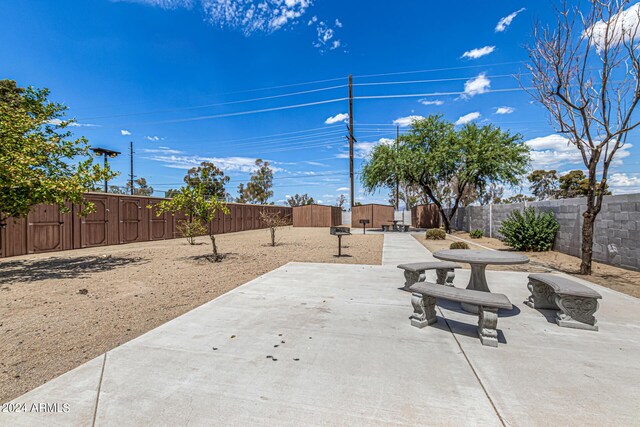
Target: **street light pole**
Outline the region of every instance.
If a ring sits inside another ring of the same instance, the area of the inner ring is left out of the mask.
[[[100,148],[91,148],[92,151],[98,156],[103,156],[104,158],[104,164],[105,170],[108,166],[108,158],[113,158],[117,157],[117,156],[122,153],[116,151]],[[108,181],[106,177],[105,176],[104,187],[104,192],[107,193],[108,191]]]

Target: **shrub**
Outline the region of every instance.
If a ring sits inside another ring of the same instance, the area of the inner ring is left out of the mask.
[[[557,232],[560,226],[551,211],[537,213],[533,207],[525,209],[523,213],[517,210],[512,212],[500,227],[499,232],[504,238],[505,243],[517,250],[530,251],[547,251],[551,249]]]
[[[445,230],[441,229],[430,229],[426,231],[426,236],[425,234],[426,239],[431,240],[445,240],[446,236],[446,234]]]
[[[456,242],[451,243],[450,248],[451,249],[469,249],[469,245],[465,242],[458,241]]]
[[[195,237],[205,235],[207,231],[206,227],[199,221],[194,221],[182,220],[178,222],[177,229],[187,240],[190,245],[195,245]]]
[[[470,231],[470,237],[473,239],[479,239],[483,237],[484,235],[484,234],[483,230],[477,229]]]

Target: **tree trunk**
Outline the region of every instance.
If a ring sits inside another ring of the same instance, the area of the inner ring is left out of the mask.
[[[451,226],[450,221],[445,212],[442,208],[439,207],[440,211],[440,215],[442,220],[443,221],[446,233],[449,234],[451,233]]]
[[[215,235],[211,234],[209,236],[211,240],[212,244],[213,258],[214,262],[219,262],[220,260],[219,253],[218,255],[217,247],[215,239]]]
[[[276,231],[275,227],[271,227],[270,231],[271,235],[271,242],[273,247],[277,246],[276,245],[276,241],[275,236]]]
[[[595,215],[594,215],[588,211],[583,214],[582,239],[581,262],[580,273],[584,275],[591,275],[592,271],[593,240],[594,227],[595,219]]]

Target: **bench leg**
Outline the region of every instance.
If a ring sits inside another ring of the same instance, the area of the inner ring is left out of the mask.
[[[478,306],[478,313],[479,317],[478,324],[478,333],[482,345],[496,347],[498,346],[497,333],[497,322],[498,318],[497,314],[498,308],[490,308]]]
[[[556,322],[559,326],[571,328],[598,331],[597,321],[594,315],[599,307],[598,299],[572,296],[567,296],[555,294],[555,303],[560,309],[556,316]]]
[[[436,272],[437,278],[436,283],[447,286],[453,287],[453,281],[455,277],[455,273],[454,269],[437,269]]]
[[[417,293],[412,293],[411,301],[413,306],[414,312],[410,317],[411,325],[418,328],[423,328],[429,325],[437,322],[435,307],[436,303],[436,298],[434,297],[428,296]]]
[[[411,286],[417,282],[424,282],[426,279],[424,272],[425,271],[419,272],[414,272],[406,270],[405,269],[404,274],[405,279],[404,290],[408,291]]]
[[[558,310],[559,308],[556,303],[554,298],[555,294],[553,289],[549,286],[541,282],[534,279],[529,279],[529,282],[527,286],[531,294],[525,304],[536,309],[553,309]]]

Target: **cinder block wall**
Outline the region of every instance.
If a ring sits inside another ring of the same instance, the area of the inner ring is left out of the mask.
[[[636,270],[640,270],[640,194],[607,196],[595,223],[594,242],[594,260]],[[576,256],[580,256],[581,240],[582,215],[586,209],[586,199],[582,198],[530,202],[525,205],[545,211],[553,211],[560,226],[554,245],[554,250]],[[485,235],[500,238],[499,229],[502,222],[513,210],[522,210],[525,206],[524,202],[518,204],[483,206],[471,206],[459,209],[452,224],[456,229],[468,231],[482,229]]]

